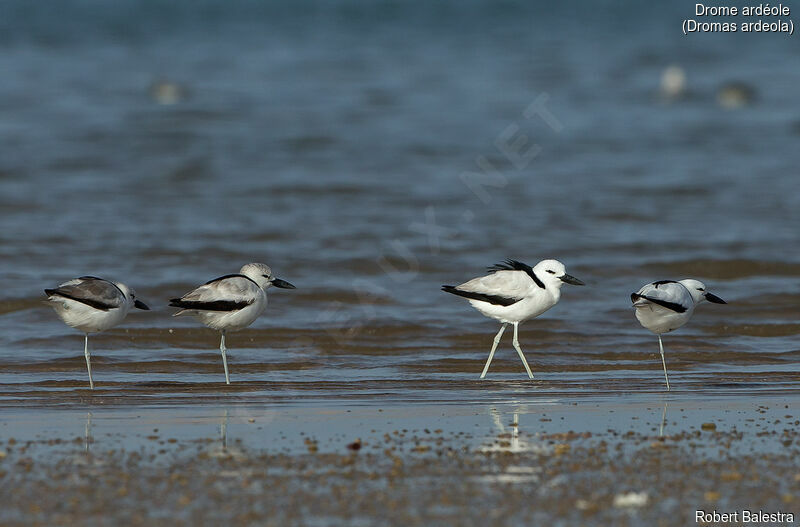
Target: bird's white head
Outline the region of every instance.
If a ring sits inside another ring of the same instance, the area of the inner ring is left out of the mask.
[[[576,285],[586,285],[582,281],[566,273],[565,267],[560,261],[552,259],[540,261],[533,269],[538,278],[547,286],[551,286],[559,289],[565,283]]]
[[[144,310],[149,310],[150,308],[145,304],[141,301],[137,299],[136,295],[133,289],[129,287],[125,284],[120,282],[115,282],[115,284],[124,295],[126,299],[126,305],[128,306],[127,310],[133,307]]]
[[[273,285],[278,288],[295,289],[295,286],[283,280],[274,277],[271,268],[265,264],[261,263],[250,263],[243,266],[240,270],[240,274],[246,276],[254,281],[263,291]]]
[[[694,279],[685,279],[678,281],[688,290],[692,297],[695,304],[696,305],[704,301],[721,304],[726,304],[726,302],[719,297],[708,292],[704,283]]]

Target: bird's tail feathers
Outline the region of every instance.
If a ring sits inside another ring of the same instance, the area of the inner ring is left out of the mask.
[[[184,308],[187,306],[182,305],[183,299],[179,298],[174,298],[169,300],[169,307],[176,307],[183,308],[178,311],[172,315],[173,317],[178,316],[192,312],[192,310]]]
[[[647,306],[649,302],[641,295],[637,293],[631,293],[631,300],[633,304],[633,307],[642,307]]]

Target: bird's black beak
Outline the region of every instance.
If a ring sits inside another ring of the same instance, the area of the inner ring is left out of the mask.
[[[563,274],[560,278],[562,281],[568,284],[581,286],[585,285],[585,283],[578,279],[568,274]]]
[[[721,304],[728,304],[724,300],[717,296],[710,293],[706,293],[705,297],[707,301],[714,303]]]
[[[290,289],[296,289],[296,287],[290,283],[286,281],[276,278],[274,278],[271,282],[272,285],[279,288]]]
[[[150,310],[150,308],[145,304],[141,301],[137,299],[137,300],[134,301],[134,307],[143,310]]]

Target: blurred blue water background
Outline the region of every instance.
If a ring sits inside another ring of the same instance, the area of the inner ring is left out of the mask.
[[[458,300],[439,293],[439,284],[465,281],[506,256],[530,262],[555,256],[590,287],[565,290],[560,304],[539,321],[526,323],[522,339],[530,361],[563,391],[602,382],[661,389],[654,337],[638,326],[629,308],[628,294],[652,279],[698,277],[732,305],[704,307],[672,343],[674,365],[698,389],[715,376],[747,386],[795,385],[800,291],[798,149],[800,138],[800,55],[796,38],[778,34],[681,34],[680,23],[694,12],[694,2],[395,2],[27,1],[6,0],[0,4],[0,353],[7,366],[0,375],[4,394],[16,394],[39,382],[42,391],[83,388],[79,337],[39,303],[44,289],[76,275],[93,274],[125,281],[156,309],[97,339],[106,382],[180,381],[205,364],[208,371],[192,380],[219,380],[215,336],[189,321],[169,319],[166,299],[210,278],[235,271],[248,261],[265,261],[299,290],[271,293],[269,314],[229,344],[245,379],[300,382],[309,377],[421,383],[430,378],[473,379],[486,355],[495,326]],[[499,357],[498,378],[518,380],[522,372],[511,353]],[[488,164],[495,168],[477,193],[464,182]],[[517,140],[530,157],[514,163],[499,147]],[[668,67],[686,78],[671,94],[662,85]],[[537,100],[547,112],[529,113]]]

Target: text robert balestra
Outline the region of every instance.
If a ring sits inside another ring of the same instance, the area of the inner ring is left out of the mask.
[[[721,513],[715,510],[709,512],[702,510],[696,510],[695,515],[695,519],[696,523],[708,524],[731,523],[745,523],[765,524],[769,523],[778,524],[783,523],[794,524],[794,514],[790,512],[767,512],[760,510],[756,511],[744,509],[740,511],[726,512]]]

